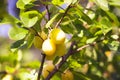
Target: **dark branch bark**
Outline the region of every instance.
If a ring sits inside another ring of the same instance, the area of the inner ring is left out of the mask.
[[[37,80],[40,80],[40,77],[42,73],[43,67],[45,60],[46,55],[44,54],[42,54],[42,59],[41,63],[38,74]]]

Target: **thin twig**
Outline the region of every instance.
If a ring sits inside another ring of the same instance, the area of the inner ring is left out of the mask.
[[[81,51],[83,49],[92,45],[95,45],[97,43],[95,42],[91,44],[87,44],[77,49],[77,51]]]
[[[48,18],[48,22],[50,19],[50,14],[48,5],[45,5],[47,12]]]
[[[37,80],[40,80],[40,77],[42,73],[43,67],[45,60],[46,55],[44,54],[42,54],[42,59],[41,63],[38,74]]]
[[[39,36],[42,40],[43,42],[44,40],[38,33],[32,26],[31,28],[35,33],[35,35]],[[30,29],[29,28],[29,30],[30,30]]]
[[[56,29],[62,21],[65,16],[70,8],[71,7],[71,3],[67,8],[64,14],[63,15],[60,19],[55,26]]]
[[[97,41],[90,44],[87,44],[81,47],[76,50],[77,52],[82,50],[87,47],[96,45],[98,43],[103,41],[104,39],[105,38],[102,39]]]

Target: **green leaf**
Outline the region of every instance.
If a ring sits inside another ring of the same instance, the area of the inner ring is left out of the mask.
[[[96,4],[102,9],[106,11],[110,10],[109,9],[108,2],[107,0],[95,0]]]
[[[81,10],[80,6],[76,6],[78,7],[74,9],[76,9],[76,14],[85,21],[89,24],[92,24],[92,21],[87,14],[86,14]]]
[[[105,25],[101,25],[101,28],[104,35],[106,35],[108,32],[112,30],[112,27],[108,28],[109,27]]]
[[[15,72],[15,68],[9,67],[11,66],[6,66],[5,69],[7,73],[14,73]]]
[[[53,62],[53,64],[55,64],[59,61],[60,57],[58,56],[56,57],[55,58]]]
[[[118,48],[120,44],[118,41],[110,41],[108,45],[110,49],[115,51],[119,49]]]
[[[98,27],[100,27],[103,34],[105,35],[110,31],[112,30],[112,25],[108,18],[104,17],[103,17],[99,23]]]
[[[100,35],[104,34],[103,33],[102,30],[100,30],[96,32],[95,35],[95,36]]]
[[[28,7],[27,8],[29,8],[34,5],[30,2],[34,2],[36,0],[18,0],[16,4],[17,8],[24,9],[26,9],[26,4],[27,5],[31,5]]]
[[[16,4],[17,8],[24,9],[26,8],[24,8],[25,4],[23,1],[24,0],[18,0]]]
[[[68,62],[69,62],[69,67],[74,69],[75,71],[77,68],[77,71],[80,71],[81,66],[82,67],[80,63],[77,63],[79,62],[75,59],[70,58]],[[78,57],[77,54],[76,56]]]
[[[62,23],[61,26],[62,30],[66,33],[72,34],[76,32],[75,28],[72,24],[72,23],[67,24],[69,23],[65,24],[67,23]]]
[[[32,45],[34,38],[35,35],[31,33],[29,33],[27,37],[27,48],[30,48]]]
[[[117,16],[113,13],[106,11],[107,15],[113,20],[117,27],[118,25],[119,27],[119,23],[120,24],[118,19]]]
[[[19,66],[19,61],[21,61],[22,57],[22,51],[21,50],[17,48],[18,49],[11,49],[12,52],[13,53],[8,56],[11,57],[9,56],[13,57],[14,62],[13,60],[13,62],[16,66],[18,64]]]
[[[82,29],[79,34],[78,32],[78,37],[83,37],[84,35],[84,31]]]
[[[7,65],[11,64],[9,65],[15,65],[18,57],[16,53],[12,53],[11,51],[6,53],[8,54],[6,55],[0,55],[0,62],[3,63],[7,63]]]
[[[55,5],[59,5],[63,4],[63,0],[52,0],[52,3]]]
[[[111,5],[120,7],[120,0],[109,0],[109,4]]]
[[[40,62],[38,61],[31,61],[33,62],[26,63],[22,66],[25,66],[31,68],[39,68],[40,64]]]
[[[24,6],[24,7],[28,9],[29,8],[31,8],[35,6],[35,4],[31,3],[27,4]]]
[[[17,48],[21,46],[24,42],[24,39],[20,39],[22,40],[19,40],[15,42],[11,45],[11,48]]]
[[[89,43],[93,43],[98,37],[92,37],[94,38],[87,39],[86,43],[89,44]]]
[[[10,39],[15,40],[19,40],[24,38],[28,32],[29,31],[19,27],[13,27],[9,30],[9,34],[8,32]]]
[[[115,40],[119,39],[119,36],[114,34],[115,35],[111,35],[111,38],[115,39]]]
[[[0,23],[0,25],[3,24],[8,24],[15,25],[15,24],[20,22],[20,20],[19,20],[13,16],[9,15],[5,15],[5,16]]]
[[[53,80],[61,80],[60,77],[60,76],[55,75],[50,79]]]
[[[23,4],[27,4],[31,2],[32,1],[34,0],[21,0],[25,3]]]
[[[88,11],[87,14],[89,17],[89,18],[93,20],[95,17],[96,15],[97,14],[92,11]]]
[[[32,27],[38,32],[42,31],[41,30],[41,25],[40,24],[41,20],[38,20],[34,26]]]
[[[47,28],[49,28],[53,23],[60,14],[58,13],[52,17],[47,23],[45,26]]]
[[[64,4],[65,3],[69,5],[72,3],[73,4],[77,2],[77,0],[64,0]]]
[[[81,29],[81,23],[82,25],[81,21],[77,20],[79,19],[74,19],[75,15],[74,17],[70,15],[66,17],[65,17],[60,25],[60,26],[65,33],[73,34],[79,32]]]
[[[25,27],[32,27],[34,25],[36,25],[34,24],[38,21],[39,17],[39,13],[36,11],[29,11],[22,13],[20,16],[21,21],[22,21]]]
[[[72,22],[74,26],[77,30],[78,32],[82,30],[83,30],[84,26],[83,28],[83,23],[78,19],[74,20]]]

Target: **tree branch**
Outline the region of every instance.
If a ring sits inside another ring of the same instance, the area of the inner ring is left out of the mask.
[[[64,63],[67,59],[73,52],[73,47],[75,43],[76,42],[72,42],[71,45],[71,46],[68,52],[67,51],[67,55],[66,53],[62,58],[62,59],[59,64],[55,66],[54,70],[51,72],[50,73],[47,77],[46,80],[50,80],[50,79],[55,73],[59,71],[59,69]]]
[[[47,11],[48,19],[49,21],[50,19],[50,14],[49,10],[48,5],[45,5]]]
[[[70,8],[71,8],[71,3],[67,8],[65,12],[61,18],[60,19],[55,26],[56,29],[62,21],[65,16]]]
[[[43,67],[45,60],[46,55],[44,54],[42,54],[42,59],[41,63],[38,74],[37,80],[40,80],[40,77],[42,73]]]
[[[105,39],[101,39],[101,40],[91,43],[92,44],[87,44],[77,49],[73,49],[73,46],[77,43],[73,42],[72,41],[69,51],[68,50],[67,54],[65,54],[62,58],[62,60],[58,63],[60,64],[55,65],[55,67],[53,71],[49,73],[49,74],[45,80],[50,80],[51,77],[52,79],[52,77],[55,73],[59,71],[60,67],[64,64],[69,56],[77,52],[78,52],[87,47],[96,45],[98,43],[103,41]]]

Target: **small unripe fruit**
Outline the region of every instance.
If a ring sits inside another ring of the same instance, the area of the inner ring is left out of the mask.
[[[61,29],[57,28],[53,29],[50,33],[50,37],[54,42],[55,44],[59,44],[64,43],[65,39],[65,34]]]
[[[43,48],[42,47],[43,40],[38,36],[35,36],[34,39],[34,46],[39,49]]]
[[[56,55],[61,57],[62,56],[66,53],[66,48],[65,43],[60,44],[56,45],[56,52],[55,53]]]
[[[46,55],[46,56],[50,56],[54,55],[54,54],[56,50],[56,46],[51,39],[47,39],[43,42],[42,47],[42,49]]]
[[[71,71],[70,70],[66,70],[63,74],[62,72],[62,80],[74,80],[74,77]]]
[[[13,80],[13,79],[12,75],[8,74],[6,75],[1,79],[4,80]]]
[[[48,64],[43,67],[42,75],[44,78],[45,79],[54,68],[55,66],[52,64]]]

